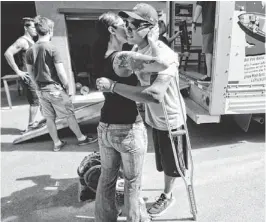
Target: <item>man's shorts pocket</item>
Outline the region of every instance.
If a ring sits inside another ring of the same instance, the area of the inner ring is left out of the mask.
[[[61,99],[62,98],[61,91],[52,91],[54,92],[49,92],[49,93],[53,98],[57,99]]]

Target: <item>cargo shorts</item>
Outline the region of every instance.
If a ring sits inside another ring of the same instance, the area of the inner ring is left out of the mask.
[[[202,37],[202,52],[206,54],[212,54],[213,52],[214,35],[213,33],[209,33],[207,34],[203,34]]]
[[[74,107],[70,98],[65,91],[60,85],[56,84],[50,84],[43,87],[40,87],[39,91],[37,92],[39,99],[42,115],[46,118],[51,118],[55,119],[56,117],[63,118],[70,117],[68,116],[74,115]]]
[[[177,169],[172,147],[168,131],[163,131],[153,128],[152,131],[153,142],[154,146],[155,154],[156,165],[157,171],[161,172],[163,171],[167,176],[174,177],[179,177],[181,176],[178,171]],[[184,134],[183,136],[179,136],[176,138],[174,140],[177,156],[179,165],[182,172],[184,173],[185,169],[187,169],[188,164],[187,147],[186,138]],[[181,126],[178,130],[182,129],[182,127]]]
[[[33,83],[31,79],[26,80],[20,79],[20,83],[25,91],[26,93],[26,97],[28,102],[30,106],[39,106],[39,99],[36,92],[36,88]]]

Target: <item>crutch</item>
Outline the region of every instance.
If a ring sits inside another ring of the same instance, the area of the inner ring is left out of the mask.
[[[173,130],[171,129],[168,116],[164,101],[162,101],[162,105],[164,113],[166,119],[167,127],[169,132],[169,136],[171,143],[173,151],[175,163],[178,171],[182,178],[185,184],[188,195],[191,214],[193,215],[193,218],[196,222],[197,216],[197,210],[194,192],[193,183],[193,163],[191,151],[191,145],[188,132],[185,115],[181,101],[181,94],[179,89],[178,76],[175,79],[177,87],[177,91],[179,102],[181,109],[182,117],[184,121],[184,129],[180,130]],[[186,170],[186,165],[184,162],[183,165],[183,171],[181,170],[180,165],[180,159],[177,154],[174,142],[174,138],[178,139],[179,136],[183,136],[184,135],[186,136],[187,148],[186,155],[185,155],[187,160],[187,168]]]

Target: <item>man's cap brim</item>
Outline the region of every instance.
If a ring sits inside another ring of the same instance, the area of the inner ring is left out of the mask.
[[[121,11],[117,14],[120,16],[124,18],[130,17],[134,19],[141,20],[146,21],[148,21],[135,13],[130,11]]]

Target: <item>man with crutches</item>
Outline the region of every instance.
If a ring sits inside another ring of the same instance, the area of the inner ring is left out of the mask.
[[[114,82],[106,78],[101,78],[97,80],[97,86],[100,91],[108,91],[119,94],[135,101],[145,103],[145,120],[148,125],[152,127],[153,138],[155,151],[156,164],[157,170],[164,173],[164,191],[148,211],[154,217],[162,215],[174,202],[174,198],[172,194],[174,187],[175,178],[180,177],[179,169],[177,170],[175,157],[172,146],[172,142],[169,136],[168,127],[168,123],[172,130],[179,132],[183,132],[184,124],[186,120],[186,114],[182,117],[182,108],[185,113],[185,107],[183,99],[180,94],[178,87],[178,58],[175,52],[163,43],[157,40],[159,50],[153,50],[148,41],[146,36],[151,30],[155,30],[158,22],[158,18],[156,10],[151,6],[147,4],[139,4],[133,8],[133,12],[119,12],[120,15],[127,18],[128,42],[137,46],[132,50],[147,55],[158,55],[165,61],[169,61],[169,66],[166,70],[155,73],[142,72],[141,68],[135,69],[132,73],[136,74],[140,82],[141,86],[131,86]],[[180,168],[185,172],[186,146],[186,139],[184,133],[173,141],[177,150]],[[147,28],[145,33],[143,26],[135,27],[134,23],[145,22]],[[127,60],[123,59],[123,65],[126,67]],[[164,108],[167,114],[168,122],[166,119]],[[119,60],[117,62],[119,67]]]

